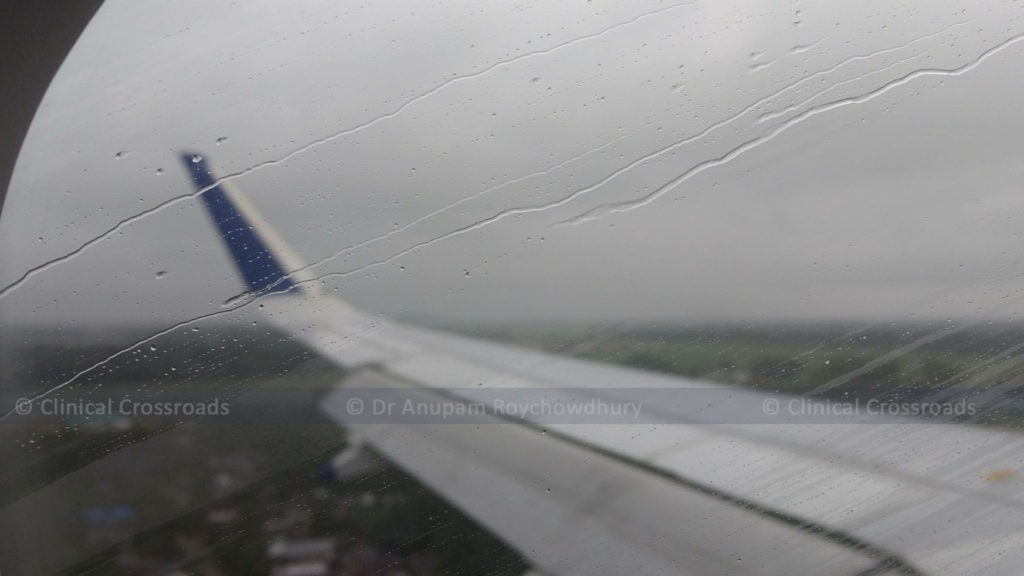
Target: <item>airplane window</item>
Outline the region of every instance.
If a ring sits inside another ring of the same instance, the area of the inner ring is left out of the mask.
[[[55,75],[22,145],[0,219],[0,428],[4,433],[0,494],[0,574],[412,575],[499,574],[1016,574],[1024,558],[1024,377],[1023,114],[1024,13],[1018,2],[861,2],[847,5],[794,2],[446,2],[419,4],[134,2],[106,0]]]

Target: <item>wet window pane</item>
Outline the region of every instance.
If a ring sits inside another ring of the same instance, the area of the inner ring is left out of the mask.
[[[808,573],[1013,574],[1024,556],[1021,366],[1021,180],[1024,23],[1017,2],[950,3],[658,2],[358,4],[146,4],[112,0],[103,4],[55,76],[21,149],[0,220],[0,424],[5,438],[0,476],[0,570],[5,574],[375,574]]]

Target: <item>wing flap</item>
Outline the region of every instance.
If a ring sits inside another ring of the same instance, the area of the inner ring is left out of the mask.
[[[492,416],[472,424],[366,425],[351,421],[345,403],[350,396],[337,392],[324,400],[324,411],[363,441],[414,475],[522,552],[542,573],[570,575],[613,574],[802,574],[827,565],[837,574],[862,574],[895,560],[879,551],[838,542],[740,505],[723,505],[723,499],[682,485],[668,478],[555,434],[547,434],[524,423],[514,423]],[[343,386],[380,389],[410,386],[405,380],[369,369],[347,379]],[[424,401],[437,400],[429,388],[409,392],[422,395]]]

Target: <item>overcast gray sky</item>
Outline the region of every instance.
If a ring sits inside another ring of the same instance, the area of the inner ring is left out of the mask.
[[[817,2],[444,2],[401,6],[328,2],[141,2],[107,0],[70,55],[42,103],[18,162],[0,224],[0,309],[7,321],[88,324],[113,321],[163,326],[216,311],[242,288],[176,158],[180,148],[200,150],[262,209],[286,239],[349,301],[370,311],[458,320],[723,320],[1012,318],[1024,308],[1024,160],[1023,6],[1012,2],[859,2],[841,6]]]

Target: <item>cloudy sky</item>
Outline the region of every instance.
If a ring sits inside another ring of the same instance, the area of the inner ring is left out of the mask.
[[[757,321],[811,319],[1005,319],[1024,311],[1024,75],[1024,7],[1011,2],[858,2],[842,8],[818,2],[445,2],[399,6],[332,2],[169,2],[160,4],[107,0],[52,83],[21,152],[0,223],[0,312],[7,321],[85,325],[122,322],[160,327],[214,312],[231,319],[222,303],[242,288],[177,159],[180,149],[196,150],[257,205],[331,288],[368,312],[459,321],[550,320]]]

